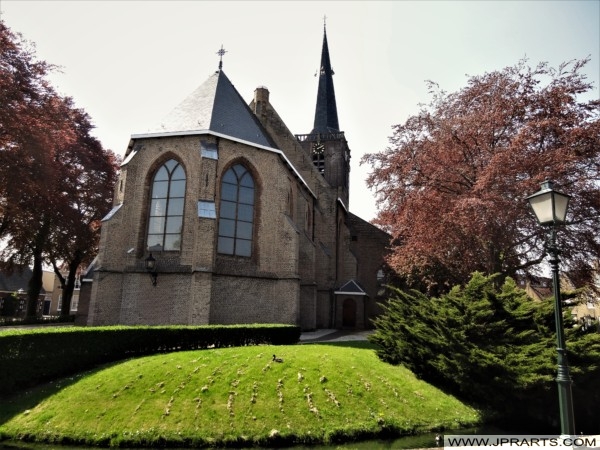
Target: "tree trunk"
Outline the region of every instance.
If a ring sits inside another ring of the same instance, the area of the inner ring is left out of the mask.
[[[69,263],[69,272],[67,276],[66,283],[63,284],[63,291],[62,300],[61,317],[67,317],[70,313],[71,304],[74,290],[77,271],[81,263],[82,257],[82,251],[76,250],[72,260]]]
[[[33,272],[28,284],[28,296],[26,318],[27,320],[31,320],[37,317],[38,298],[43,284],[42,277],[43,279],[42,258],[40,252],[36,252],[34,255],[33,267],[32,272]]]
[[[41,226],[37,232],[34,240],[32,243],[33,265],[31,278],[28,284],[28,300],[27,305],[26,320],[34,320],[37,316],[38,298],[43,285],[43,249],[47,239],[50,225],[49,220],[45,219],[41,221]]]

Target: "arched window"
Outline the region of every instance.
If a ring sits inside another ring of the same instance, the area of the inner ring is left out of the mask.
[[[152,186],[151,201],[149,219],[147,245],[151,247],[161,246],[165,251],[178,251],[181,247],[181,237],[184,207],[186,178],[183,168],[176,160],[171,159],[158,169],[153,179]]]
[[[221,184],[221,198],[219,214],[218,252],[224,254],[251,257],[254,213],[254,200],[255,192],[254,181],[249,171],[242,164],[236,164],[225,172]]]

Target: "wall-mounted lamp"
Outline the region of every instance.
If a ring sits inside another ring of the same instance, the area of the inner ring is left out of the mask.
[[[152,256],[152,252],[145,260],[145,265],[146,269],[150,276],[153,287],[157,285],[157,280],[158,274],[156,270],[156,259]]]

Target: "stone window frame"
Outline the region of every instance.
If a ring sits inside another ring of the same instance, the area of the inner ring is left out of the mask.
[[[185,167],[178,158],[171,156],[158,165],[150,178],[148,200],[146,235],[146,248],[157,248],[159,245],[162,250],[179,252],[182,248],[182,239],[185,214],[186,191],[188,182]],[[169,231],[169,227],[176,223],[176,218],[181,219],[178,231]],[[160,188],[166,182],[166,197],[162,195],[160,191],[155,192],[155,187]],[[162,236],[159,242],[150,241],[151,236]],[[164,178],[164,173],[160,174],[162,169],[166,171],[167,179],[156,179],[159,174]],[[153,210],[164,210],[164,215],[153,214]],[[167,237],[176,239],[171,243],[167,243]],[[164,217],[164,223],[160,224],[160,217]],[[176,193],[172,195],[174,189],[178,189]],[[163,205],[158,201],[164,200]],[[174,173],[180,169],[177,175]],[[152,230],[153,226],[158,228]],[[176,187],[175,182],[179,182]],[[178,195],[181,191],[182,195]]]
[[[259,189],[258,180],[251,166],[244,161],[235,161],[222,171],[219,186],[219,204],[217,234],[217,253],[221,255],[248,258],[253,258],[254,252],[255,237],[257,222],[258,193]],[[252,204],[249,203],[249,188],[252,188]],[[249,185],[247,176],[249,176],[252,186]],[[230,183],[235,179],[236,183]],[[233,196],[235,190],[235,202]]]

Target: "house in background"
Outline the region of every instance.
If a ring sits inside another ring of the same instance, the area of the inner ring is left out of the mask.
[[[535,300],[539,301],[550,298],[553,294],[552,287],[552,278],[533,276],[528,275],[527,277],[520,277],[517,281],[518,285],[521,289],[525,290],[529,297]]]
[[[600,297],[597,292],[590,288],[586,288],[583,292],[576,297],[564,300],[564,311],[569,311],[573,320],[576,324],[585,328],[595,327],[600,332]],[[518,286],[525,290],[529,296],[536,301],[541,301],[552,299],[554,295],[553,290],[552,278],[528,276],[530,277],[518,279]],[[568,274],[563,273],[560,278],[561,292],[574,291],[576,288],[568,276]],[[596,289],[600,290],[600,272],[596,272],[595,283]]]
[[[45,292],[42,314],[44,316],[56,315],[51,313],[52,302],[55,289],[55,282],[56,276],[54,272],[49,270],[44,270],[43,273],[42,280],[43,288]]]
[[[51,303],[49,311],[49,315],[53,316],[57,316],[61,315],[62,309],[62,302],[63,288],[57,275],[52,272],[52,288]],[[74,315],[77,313],[79,301],[81,284],[80,279],[80,270],[76,276],[75,287],[73,292],[69,314]],[[68,269],[65,269],[60,272],[65,278],[68,274]]]
[[[581,294],[575,299],[570,299],[565,302],[570,309],[572,318],[580,325],[585,328],[594,328],[600,333],[600,269],[600,264],[597,263],[594,281],[595,290],[590,287],[585,288]],[[572,283],[566,279],[566,285],[572,287]]]
[[[28,266],[19,270],[18,269],[10,273],[0,272],[0,317],[5,318],[25,318],[27,311],[27,293],[29,281],[32,275],[32,271]],[[38,316],[42,316],[46,294],[43,287],[37,300],[38,304],[36,310]]]
[[[0,273],[0,316],[6,317],[23,318],[26,314],[28,285],[32,275],[32,269],[26,268],[20,271],[15,271],[11,274],[4,273]],[[39,317],[54,317],[61,315],[62,292],[62,288],[59,280],[53,271],[44,270],[42,276],[42,289],[39,296],[37,311]],[[69,315],[77,315],[80,287],[79,275],[76,280],[76,285],[74,290]]]

